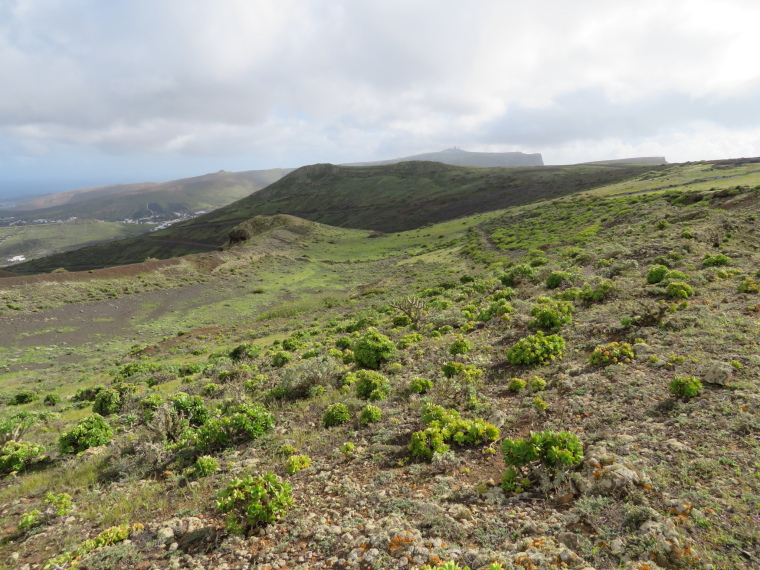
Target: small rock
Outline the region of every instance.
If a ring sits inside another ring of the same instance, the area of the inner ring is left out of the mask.
[[[164,543],[168,543],[174,538],[175,534],[172,528],[168,527],[165,527],[158,530],[156,536],[158,540]]]
[[[723,386],[727,385],[732,375],[732,370],[729,365],[722,363],[713,363],[704,375],[703,379],[705,383],[712,384],[723,385]]]

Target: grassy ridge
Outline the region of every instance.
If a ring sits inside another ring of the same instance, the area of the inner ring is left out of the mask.
[[[46,272],[58,267],[79,270],[138,262],[150,257],[166,258],[212,250],[224,244],[231,229],[256,215],[290,214],[309,220],[340,227],[369,229],[385,232],[402,231],[465,216],[557,197],[629,179],[663,166],[587,165],[548,167],[482,168],[452,166],[430,162],[410,162],[394,165],[363,167],[343,167],[324,164],[300,168],[263,190],[218,210],[143,237],[89,248],[15,266],[13,270],[23,274]]]
[[[120,221],[128,218],[135,219],[149,215],[148,204],[156,204],[166,212],[183,211],[212,210],[249,195],[279,179],[289,171],[282,168],[234,173],[222,171],[197,177],[161,183],[117,186],[90,190],[64,193],[66,203],[45,207],[46,202],[63,199],[56,195],[37,199],[29,203],[29,211],[22,210],[23,204],[16,210],[9,212],[16,218],[25,220],[38,219],[66,219],[73,217],[98,219],[108,221]]]

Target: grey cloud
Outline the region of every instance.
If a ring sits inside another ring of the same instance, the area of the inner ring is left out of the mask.
[[[573,91],[556,98],[550,106],[543,108],[511,108],[484,128],[484,140],[493,143],[502,143],[535,145],[553,145],[575,140],[593,140],[611,137],[634,140],[668,133],[678,130],[691,130],[706,122],[728,128],[744,128],[760,126],[760,84],[754,89],[744,94],[721,97],[693,97],[683,93],[669,91],[630,101],[616,102],[607,97],[601,89],[589,89]]]

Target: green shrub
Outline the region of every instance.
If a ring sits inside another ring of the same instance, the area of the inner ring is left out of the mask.
[[[374,327],[378,325],[378,321],[374,317],[366,316],[362,316],[342,328],[343,332],[350,333],[359,331],[367,328],[368,327]]]
[[[18,532],[25,532],[37,526],[42,525],[41,514],[39,510],[35,509],[31,511],[23,514],[17,527]]]
[[[70,513],[72,509],[72,496],[66,493],[55,494],[51,492],[45,494],[44,502],[55,508],[55,512],[56,516],[64,516]]]
[[[450,345],[449,350],[449,354],[454,355],[465,354],[471,350],[473,346],[471,342],[466,339],[461,335],[458,335],[455,341]]]
[[[562,358],[566,345],[564,339],[557,334],[546,336],[540,331],[533,335],[530,335],[522,339],[512,346],[507,353],[507,359],[509,363],[517,365],[527,365],[531,366],[548,364],[557,358]]]
[[[93,412],[94,412],[103,416],[107,416],[119,412],[122,406],[122,402],[121,397],[118,391],[114,389],[107,389],[98,393],[98,394],[93,405]]]
[[[354,360],[358,367],[376,370],[395,353],[395,347],[392,341],[386,336],[382,334],[375,329],[370,329],[359,337],[354,346]]]
[[[668,283],[666,290],[666,296],[671,297],[685,299],[691,296],[695,295],[695,291],[691,286],[684,282],[673,281],[673,282]]]
[[[624,343],[613,342],[605,345],[598,345],[591,354],[589,360],[591,365],[603,367],[613,364],[622,363],[629,363],[634,357],[634,353],[630,344]]]
[[[615,285],[610,279],[597,279],[592,283],[585,283],[578,294],[578,298],[588,304],[590,303],[603,301],[609,298],[615,290]]]
[[[514,287],[522,280],[527,280],[532,281],[536,279],[536,271],[533,266],[526,264],[520,264],[511,268],[498,277],[504,286],[510,287]]]
[[[196,427],[202,425],[210,418],[210,414],[204,403],[203,399],[199,396],[191,396],[183,392],[178,392],[171,397],[172,409],[183,417],[188,421],[190,426]]]
[[[559,432],[549,431],[532,432],[529,438],[508,438],[503,441],[501,446],[507,468],[501,484],[504,490],[509,492],[521,490],[530,485],[529,475],[535,475],[538,468],[545,470],[551,477],[561,470],[578,465],[583,459],[582,445],[576,435],[566,431]],[[526,474],[524,470],[526,466],[531,468],[531,472]]]
[[[347,407],[342,403],[334,403],[327,407],[323,416],[323,425],[326,427],[331,427],[341,425],[350,421],[350,413]]]
[[[571,302],[553,299],[545,297],[541,297],[537,299],[537,304],[531,309],[530,314],[535,319],[528,325],[532,327],[555,331],[560,329],[564,325],[572,322],[572,316],[574,308]]]
[[[731,260],[729,257],[723,254],[716,254],[712,255],[706,255],[702,262],[702,266],[705,267],[723,266],[729,264]]]
[[[533,376],[528,382],[528,384],[532,392],[537,392],[545,390],[546,386],[546,382],[544,379],[537,376]]]
[[[494,318],[501,318],[504,320],[509,320],[509,315],[514,312],[514,307],[509,302],[504,299],[500,299],[493,302],[485,309],[479,311],[475,318],[479,321],[486,322]]]
[[[676,377],[671,380],[670,385],[670,391],[672,395],[686,399],[687,399],[697,396],[700,392],[702,388],[702,382],[693,376],[691,377]]]
[[[19,471],[28,465],[39,459],[45,452],[45,448],[41,445],[34,444],[29,442],[11,440],[5,443],[0,450],[0,476],[5,476],[12,472]]]
[[[72,454],[81,452],[89,448],[104,445],[110,442],[114,432],[102,416],[98,414],[94,414],[80,420],[73,429],[63,434],[59,439],[59,449],[61,453],[68,454]]]
[[[99,385],[94,387],[84,388],[80,388],[71,399],[74,402],[96,401],[95,400],[98,394],[102,391],[106,389],[105,386]]]
[[[135,362],[123,365],[119,368],[116,375],[118,379],[125,380],[135,376],[153,374],[164,370],[164,368],[161,364],[152,362]]]
[[[553,289],[557,288],[566,282],[571,283],[574,276],[571,273],[564,271],[555,270],[550,273],[546,280],[546,288]]]
[[[221,490],[216,505],[217,510],[228,515],[226,519],[226,527],[228,531],[240,534],[246,533],[257,526],[274,523],[292,504],[292,492],[289,484],[280,480],[273,472],[269,472],[264,475],[256,477],[248,476],[244,478],[232,480],[225,489]]]
[[[275,425],[274,416],[261,404],[255,403],[253,404],[240,404],[228,410],[227,415],[210,418],[196,430],[191,430],[186,439],[186,444],[193,444],[199,449],[209,451],[223,449],[242,441],[255,439],[272,430]]]
[[[459,413],[453,409],[447,409],[437,405],[427,404],[422,409],[422,421],[429,426],[425,429],[414,433],[408,449],[413,456],[417,456],[427,460],[431,460],[435,453],[443,453],[449,450],[449,445],[445,442],[453,442],[459,445],[476,445],[488,443],[497,440],[500,432],[498,428],[478,418],[470,420],[461,418]]]
[[[397,342],[396,346],[399,350],[403,350],[423,340],[423,336],[418,333],[413,333],[411,334],[405,335]]]
[[[290,337],[283,340],[281,345],[284,350],[291,352],[295,352],[302,349],[307,345],[299,338]]]
[[[681,271],[675,270],[670,270],[664,275],[663,281],[676,281],[680,280],[681,281],[689,279],[689,275]]]
[[[280,368],[293,361],[293,357],[290,353],[283,351],[276,351],[272,356],[271,361],[271,365],[274,367]]]
[[[514,392],[519,392],[527,386],[527,382],[526,381],[516,377],[512,377],[508,383],[507,389]]]
[[[347,459],[353,456],[356,449],[356,445],[352,442],[346,442],[341,446],[340,451]]]
[[[356,392],[358,397],[362,399],[368,399],[372,401],[381,400],[385,399],[388,395],[391,388],[387,379],[381,374],[375,371],[369,370],[359,370],[356,374]]]
[[[756,293],[760,292],[760,283],[755,279],[751,277],[747,277],[742,281],[738,287],[738,291],[741,293]]]
[[[202,388],[201,393],[204,396],[208,397],[212,397],[218,393],[220,389],[219,385],[215,383],[208,383]]]
[[[196,477],[206,477],[216,472],[219,468],[217,460],[211,456],[205,455],[197,458],[195,464],[193,471],[193,475]]]
[[[408,326],[412,324],[412,319],[408,315],[404,314],[400,314],[393,317],[392,321],[393,327],[404,327]]]
[[[291,475],[292,475],[310,466],[312,462],[311,458],[307,455],[291,455],[286,461],[286,472]]]
[[[25,390],[17,393],[11,397],[7,403],[9,405],[20,405],[27,404],[39,399],[39,395],[35,392],[30,390]]]
[[[424,394],[434,386],[431,380],[423,378],[415,378],[410,381],[409,388],[410,392],[420,394]]]
[[[367,405],[360,411],[359,421],[361,425],[366,425],[372,423],[376,423],[380,421],[382,417],[382,413],[379,407],[371,405]]]
[[[272,395],[279,399],[298,399],[316,396],[320,392],[329,387],[337,387],[342,371],[338,363],[329,357],[313,358],[301,361],[283,371],[280,375],[280,380],[273,391]]]
[[[63,399],[57,394],[51,394],[46,395],[43,402],[46,406],[54,406],[60,403]]]
[[[347,349],[352,349],[354,344],[350,337],[346,336],[342,336],[335,341],[335,346],[340,349],[344,350]]]
[[[263,350],[263,347],[253,343],[244,343],[239,345],[230,351],[229,355],[233,360],[238,361],[245,359],[254,359],[258,357]]]

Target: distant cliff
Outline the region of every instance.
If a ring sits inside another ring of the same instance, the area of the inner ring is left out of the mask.
[[[382,161],[350,163],[342,166],[368,166],[392,164],[413,161],[430,161],[459,166],[498,167],[527,166],[544,166],[541,153],[528,154],[519,152],[489,153],[485,152],[470,152],[455,148],[436,152],[426,153],[405,157]]]

